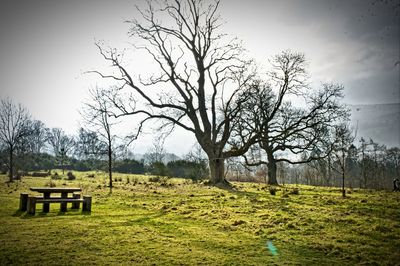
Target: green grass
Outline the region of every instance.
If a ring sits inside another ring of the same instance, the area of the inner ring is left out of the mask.
[[[64,213],[59,213],[59,204],[51,204],[50,213],[42,214],[40,204],[34,217],[17,211],[20,192],[28,192],[30,186],[43,186],[49,183],[50,178],[27,178],[7,185],[5,176],[0,176],[0,265],[66,265],[216,265],[400,265],[400,193],[353,189],[344,200],[339,189],[299,186],[299,195],[291,194],[295,186],[278,187],[275,197],[264,184],[234,183],[234,190],[225,190],[181,179],[160,180],[152,183],[146,176],[116,174],[112,194],[107,186],[107,177],[103,174],[96,173],[94,178],[87,177],[89,173],[73,172],[78,177],[75,181],[54,180],[56,186],[80,186],[85,194],[93,195],[92,214],[70,209]],[[279,252],[275,257],[267,247],[268,240],[272,242]]]

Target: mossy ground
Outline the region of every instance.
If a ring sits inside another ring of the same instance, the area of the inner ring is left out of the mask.
[[[148,176],[114,174],[117,181],[111,193],[107,185],[107,176],[96,172],[95,178],[88,177],[88,173],[75,172],[77,179],[73,181],[59,180],[54,181],[57,186],[80,186],[85,194],[90,194],[93,198],[92,210],[90,214],[68,209],[65,213],[59,213],[59,204],[51,204],[50,213],[42,214],[40,204],[34,217],[17,211],[20,192],[29,192],[29,186],[47,186],[51,178],[38,178],[28,177],[8,185],[6,176],[0,176],[0,265],[63,265],[67,264],[76,265],[286,265],[400,265],[400,193],[355,189],[349,192],[347,198],[342,198],[339,189],[304,186],[291,186],[277,187],[277,194],[272,196],[265,184],[243,183],[233,183],[233,190],[220,189],[181,179],[153,179],[151,183]],[[278,249],[274,256],[267,247],[268,240]],[[293,192],[297,187],[299,194]]]

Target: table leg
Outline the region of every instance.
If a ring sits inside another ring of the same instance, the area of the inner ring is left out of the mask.
[[[43,211],[44,213],[48,213],[49,211],[49,203],[43,203]],[[50,192],[44,192],[44,199],[46,199],[50,198]]]
[[[73,202],[72,204],[72,208],[70,209],[79,209],[80,207],[80,202]],[[81,197],[81,195],[76,193],[73,193],[73,198],[76,199],[80,199]]]
[[[64,202],[60,204],[60,211],[62,212],[66,212],[67,210],[67,204],[68,203]],[[68,196],[68,193],[66,192],[62,192],[61,194],[61,198],[64,199],[65,197],[65,200]]]

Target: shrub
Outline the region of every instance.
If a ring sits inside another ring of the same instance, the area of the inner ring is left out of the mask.
[[[50,175],[48,172],[34,172],[30,175],[33,177],[46,177]]]
[[[168,169],[164,163],[162,162],[157,162],[159,161],[151,163],[148,167],[148,170],[150,174],[160,176],[167,176],[168,174]]]
[[[156,183],[160,183],[161,186],[164,186],[168,184],[168,177],[164,176],[153,176],[149,178],[149,182]]]
[[[45,184],[45,186],[50,187],[56,187],[56,183],[53,181],[51,180]]]
[[[51,179],[56,180],[61,179],[61,178],[56,171],[51,177]]]
[[[149,182],[151,182],[155,183],[159,182],[161,178],[159,177],[161,176],[153,176],[149,178]]]
[[[20,173],[16,173],[18,174],[14,175],[13,179],[16,180],[21,180],[21,179],[23,175]]]
[[[68,178],[68,180],[75,180],[76,178],[76,177],[70,170],[67,174]]]
[[[184,160],[179,160],[175,161],[172,161],[167,164],[167,172],[170,177],[177,177],[188,178],[194,180],[200,180],[206,178],[208,175],[208,170],[207,165],[206,163],[202,161],[200,162],[196,162]]]
[[[133,185],[135,185],[139,183],[139,179],[136,177],[132,177],[132,179],[131,180]]]
[[[143,162],[139,162],[135,160],[129,159],[125,159],[120,161],[121,160],[116,161],[114,167],[114,171],[122,173],[142,174],[144,173],[144,167]]]

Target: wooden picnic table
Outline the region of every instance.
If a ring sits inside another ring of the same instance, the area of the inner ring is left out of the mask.
[[[60,207],[61,211],[66,211],[67,207],[67,199],[71,199],[73,198],[68,198],[68,194],[71,193],[82,191],[82,189],[80,188],[66,187],[31,187],[30,190],[36,192],[43,193],[43,198],[46,199],[56,199],[50,195],[56,193],[61,194],[61,198],[56,198],[61,200]],[[43,202],[43,212],[49,212],[49,206],[50,204],[46,202]]]

